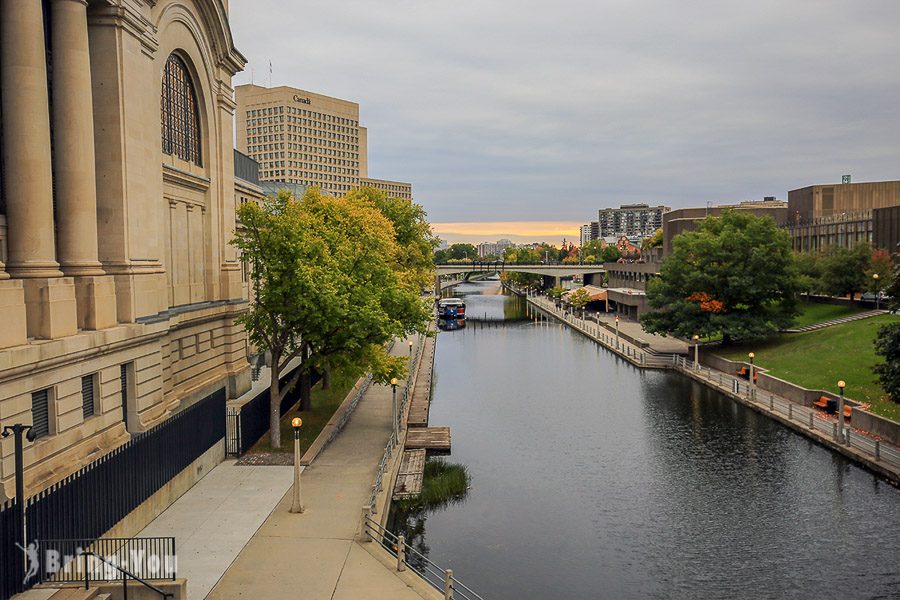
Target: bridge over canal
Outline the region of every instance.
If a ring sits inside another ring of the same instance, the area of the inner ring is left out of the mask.
[[[605,273],[607,269],[604,264],[587,265],[583,264],[549,264],[545,263],[527,264],[516,264],[499,261],[475,261],[459,263],[440,263],[436,265],[436,273],[437,277],[436,290],[440,289],[439,281],[441,276],[454,275],[465,273],[515,272],[535,274],[543,276],[547,285],[559,284],[561,278],[578,275],[583,277],[585,284],[594,283],[594,277]]]

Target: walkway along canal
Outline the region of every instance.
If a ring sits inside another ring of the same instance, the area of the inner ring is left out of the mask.
[[[641,369],[554,320],[528,318],[525,300],[500,293],[498,281],[459,285],[453,294],[465,298],[470,315],[483,315],[491,324],[471,320],[464,329],[438,333],[430,421],[452,427],[452,460],[467,466],[473,486],[464,500],[436,510],[394,515],[392,528],[436,563],[450,567],[486,599],[681,598],[895,598],[900,592],[896,558],[900,553],[900,491],[835,453],[698,382],[671,371]]]

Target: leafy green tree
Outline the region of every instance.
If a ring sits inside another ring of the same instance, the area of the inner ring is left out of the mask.
[[[888,304],[891,311],[895,312],[900,309],[900,262],[899,260],[894,268],[890,283],[884,290],[886,296],[888,296]]]
[[[891,282],[892,272],[892,261],[889,253],[882,249],[877,249],[872,252],[869,268],[865,272],[868,291],[878,293],[886,289]]]
[[[616,246],[612,245],[607,245],[601,252],[600,257],[600,262],[605,263],[612,263],[617,262],[621,258],[622,254],[620,250]]]
[[[819,293],[822,289],[822,260],[820,254],[812,252],[802,252],[795,254],[795,260],[799,276],[798,283],[799,290],[808,294]]]
[[[569,294],[568,298],[568,302],[574,309],[579,310],[584,308],[590,301],[590,294],[583,288],[578,288]]]
[[[393,337],[425,330],[430,311],[420,296],[421,288],[415,278],[409,276],[409,257],[398,244],[392,223],[368,197],[338,198],[322,195],[315,187],[298,199],[283,191],[260,206],[248,202],[238,209],[241,226],[234,243],[250,266],[255,299],[240,321],[253,343],[271,354],[270,413],[271,446],[280,447],[280,401],[295,384],[300,384],[301,410],[309,410],[311,374],[315,369],[342,367],[361,372],[370,370],[379,382],[403,374],[405,360],[388,356],[383,345]],[[287,363],[297,357],[303,359],[297,373],[283,388],[278,381]]]
[[[698,230],[682,234],[673,241],[674,250],[661,266],[661,276],[650,280],[647,287],[647,299],[655,311],[646,313],[641,320],[645,331],[689,338],[695,334],[706,337],[721,333],[726,344],[732,341],[764,338],[790,325],[796,313],[797,273],[788,233],[778,228],[773,219],[736,211],[727,211],[720,217],[709,217],[700,222]]]
[[[448,260],[474,260],[477,256],[477,250],[475,246],[469,243],[459,243],[451,245],[448,249]]]
[[[642,249],[648,249],[653,248],[662,247],[663,243],[663,230],[664,229],[660,228],[655,231],[653,235],[643,240],[642,245]]]
[[[884,359],[883,363],[876,365],[873,369],[880,383],[892,401],[900,403],[900,322],[894,322],[880,327],[875,340],[875,352]]]
[[[859,242],[852,249],[836,246],[829,248],[822,262],[822,281],[824,289],[827,293],[836,296],[849,295],[852,301],[857,293],[867,289],[868,284],[866,273],[871,264],[871,250],[868,242]]]
[[[562,297],[566,290],[560,286],[556,286],[548,290],[548,295],[551,299],[558,300]]]

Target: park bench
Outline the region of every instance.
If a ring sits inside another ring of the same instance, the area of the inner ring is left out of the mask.
[[[828,405],[828,402],[829,398],[825,396],[820,396],[820,397],[817,401],[813,402],[813,405],[822,409],[827,409]]]
[[[741,369],[736,372],[737,376],[741,377],[741,378],[749,381],[749,372],[746,367],[742,367]],[[758,382],[758,371],[754,371],[753,382],[756,383]]]

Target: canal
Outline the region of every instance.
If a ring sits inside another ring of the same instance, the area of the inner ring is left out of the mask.
[[[396,516],[393,528],[402,528],[429,557],[489,600],[675,598],[900,598],[900,492],[852,463],[731,400],[674,373],[642,371],[556,323],[528,320],[523,299],[500,294],[498,281],[461,285],[454,294],[465,298],[471,318],[464,329],[439,333],[435,362],[436,377],[430,422],[452,428],[453,454],[448,460],[466,465],[473,483],[465,499],[445,507]]]

